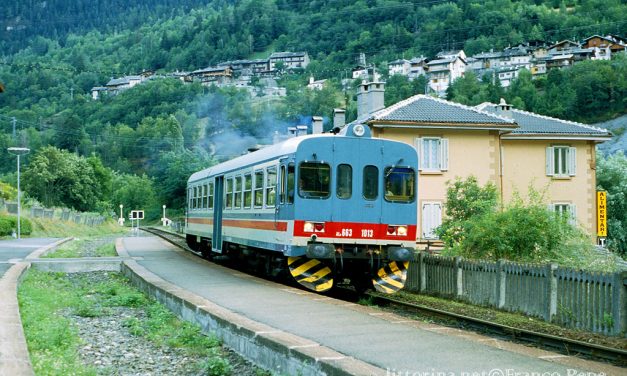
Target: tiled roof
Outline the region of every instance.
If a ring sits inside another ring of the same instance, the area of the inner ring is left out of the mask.
[[[585,136],[611,137],[610,131],[603,129],[580,123],[555,118],[515,109],[511,109],[512,115],[514,120],[520,127],[511,132],[511,135],[529,135],[562,136],[566,135]],[[477,108],[487,112],[491,112],[496,113],[496,105],[492,103],[483,103],[477,106]]]
[[[306,52],[275,52],[270,55],[269,59],[283,58],[292,57],[304,57],[306,54]]]
[[[389,107],[376,112],[366,120],[374,124],[380,121],[390,122],[413,123],[417,126],[424,124],[434,125],[441,124],[465,126],[482,125],[488,124],[492,126],[512,128],[516,126],[511,119],[504,118],[491,113],[485,112],[475,108],[424,95],[416,95]]]

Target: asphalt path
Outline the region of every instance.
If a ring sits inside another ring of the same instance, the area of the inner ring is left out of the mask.
[[[24,258],[37,249],[60,240],[57,238],[25,238],[23,239],[0,240],[0,277],[15,263],[23,260]]]

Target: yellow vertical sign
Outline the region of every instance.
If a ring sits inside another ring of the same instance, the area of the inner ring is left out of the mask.
[[[598,191],[597,194],[597,235],[600,237],[607,237],[607,201],[606,192],[602,191]]]

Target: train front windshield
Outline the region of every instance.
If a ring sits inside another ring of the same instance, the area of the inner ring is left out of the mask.
[[[415,173],[413,169],[405,167],[389,167],[385,169],[385,200],[393,202],[414,202],[415,182]]]
[[[300,196],[304,198],[326,198],[330,196],[330,185],[331,169],[329,165],[325,163],[320,163],[304,162],[300,164],[299,173],[299,183],[298,192]]]

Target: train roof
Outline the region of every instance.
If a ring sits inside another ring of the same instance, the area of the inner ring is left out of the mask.
[[[302,142],[314,138],[328,138],[337,137],[335,134],[322,134],[310,135],[294,137],[280,143],[265,147],[257,151],[246,154],[227,161],[192,174],[188,180],[188,183],[194,182],[209,176],[222,174],[241,167],[250,165],[273,159],[279,156],[294,153]]]

